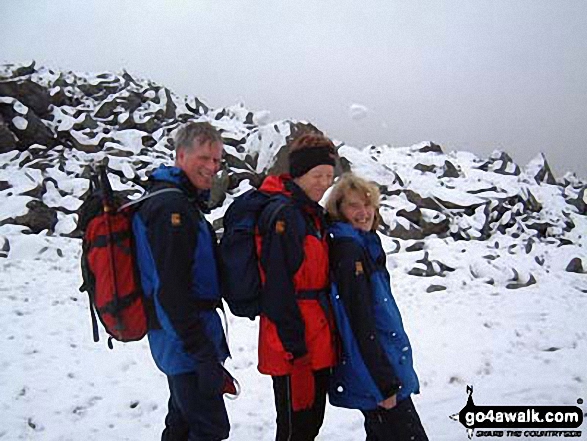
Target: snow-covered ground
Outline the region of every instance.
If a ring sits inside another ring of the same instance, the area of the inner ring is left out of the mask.
[[[388,254],[395,292],[414,351],[415,362],[423,392],[414,399],[431,440],[466,440],[465,428],[448,418],[466,404],[466,385],[474,385],[477,405],[577,405],[577,398],[587,399],[587,275],[563,271],[571,256],[587,256],[585,241],[561,247],[537,245],[530,254],[516,246],[514,239],[505,236],[497,241],[473,242],[433,239],[425,241],[425,250]],[[113,440],[156,440],[160,437],[167,404],[166,379],[153,364],[146,341],[115,345],[114,350],[107,349],[105,337],[98,343],[93,343],[87,297],[78,292],[80,242],[74,239],[20,234],[15,226],[0,227],[0,234],[10,239],[10,257],[0,259],[0,440]],[[233,358],[226,363],[244,387],[241,397],[227,404],[232,427],[230,440],[274,440],[274,409],[270,379],[256,372],[257,323],[228,315],[229,337]],[[364,439],[361,413],[329,406],[319,440],[351,441]],[[430,260],[437,260],[456,269],[442,277],[417,277],[406,274],[423,256],[428,251]],[[538,283],[518,290],[503,287],[512,264],[533,274]],[[484,270],[487,255],[493,255],[494,286],[470,274]],[[425,292],[430,284],[446,286],[446,291]],[[544,266],[532,265],[535,255],[545,259]],[[394,242],[384,237],[387,249],[393,251]]]

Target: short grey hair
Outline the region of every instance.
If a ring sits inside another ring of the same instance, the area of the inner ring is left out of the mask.
[[[193,149],[194,144],[201,145],[209,143],[213,144],[216,143],[224,144],[221,136],[217,129],[211,124],[207,122],[189,122],[180,127],[175,136],[174,141],[176,151],[180,149]]]

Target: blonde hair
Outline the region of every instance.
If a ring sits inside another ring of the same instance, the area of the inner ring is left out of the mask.
[[[342,203],[345,197],[349,192],[354,191],[361,195],[367,200],[369,204],[375,208],[375,217],[372,229],[374,232],[378,227],[381,220],[379,212],[380,202],[380,191],[376,184],[359,177],[351,172],[347,172],[340,176],[330,193],[326,202],[326,209],[332,220],[337,221],[348,222],[349,220],[345,218],[340,209]]]

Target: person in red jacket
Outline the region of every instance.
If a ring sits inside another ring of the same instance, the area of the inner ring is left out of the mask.
[[[259,219],[256,239],[263,285],[261,303],[258,368],[261,373],[272,376],[277,416],[276,441],[288,440],[295,441],[315,440],[323,421],[330,371],[336,363],[335,336],[332,318],[327,311],[329,280],[328,246],[325,235],[324,210],[318,203],[333,181],[336,152],[333,143],[322,135],[314,133],[300,136],[292,142],[289,152],[289,174],[266,177],[259,190],[273,196],[279,194],[262,212]]]

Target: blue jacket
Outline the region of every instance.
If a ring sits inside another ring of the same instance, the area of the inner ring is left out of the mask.
[[[175,167],[161,166],[152,175],[150,192],[165,188],[178,188],[182,192],[167,192],[156,195],[143,201],[133,220],[133,230],[142,285],[146,296],[152,305],[148,335],[151,351],[156,364],[166,375],[175,375],[195,371],[199,363],[219,361],[223,363],[229,354],[220,317],[215,308],[220,304],[220,292],[215,253],[216,237],[210,225],[205,219],[199,206],[205,196],[192,185],[183,171]]]
[[[337,222],[329,228],[332,277],[331,301],[341,340],[342,351],[340,363],[335,367],[331,381],[329,396],[331,404],[335,406],[365,410],[376,409],[379,402],[395,394],[400,401],[419,391],[419,382],[412,363],[412,349],[402,323],[401,315],[392,294],[389,274],[386,268],[386,256],[376,233],[357,230],[347,223]]]

